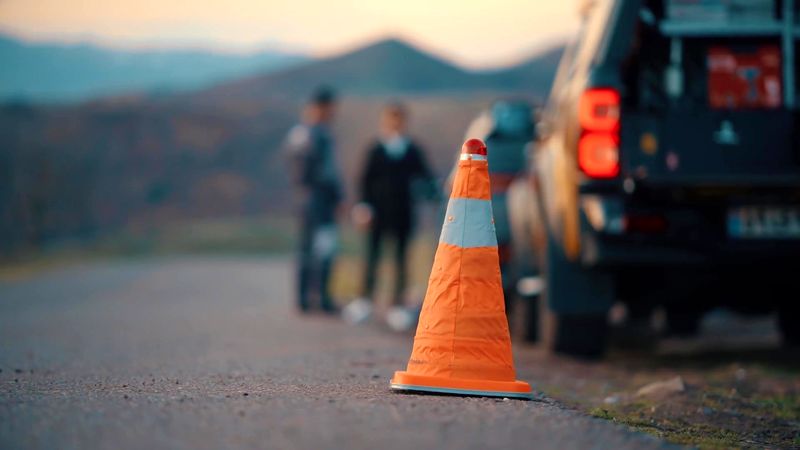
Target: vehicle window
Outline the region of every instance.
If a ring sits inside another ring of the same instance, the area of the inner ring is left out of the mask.
[[[629,90],[624,102],[647,109],[660,109],[672,106],[677,106],[694,109],[719,108],[721,97],[734,108],[754,108],[768,107],[775,104],[767,94],[761,93],[756,101],[751,101],[752,93],[741,86],[738,79],[734,82],[718,70],[712,77],[711,61],[716,57],[718,62],[722,56],[727,63],[736,65],[738,73],[744,73],[746,67],[755,79],[769,76],[770,67],[763,65],[764,55],[781,50],[781,37],[777,32],[772,35],[747,35],[734,32],[709,37],[698,34],[678,35],[677,39],[679,64],[675,65],[671,62],[675,41],[660,30],[660,20],[698,22],[696,18],[668,18],[669,13],[663,9],[664,4],[655,0],[644,3],[647,14],[640,15],[659,18],[655,23],[640,20],[632,41],[631,52],[623,66],[623,78]],[[704,26],[720,26],[737,23],[741,16],[733,16],[725,19],[719,18],[703,22]],[[667,83],[674,73],[677,66],[680,87],[670,95]],[[769,19],[769,11],[758,10],[747,14],[778,23],[776,18]],[[677,17],[679,11],[672,10],[671,14]],[[797,76],[793,82],[798,85]],[[793,63],[797,68],[797,58]],[[777,78],[782,82],[780,74]]]

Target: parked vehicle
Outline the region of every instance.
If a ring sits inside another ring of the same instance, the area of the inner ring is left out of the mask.
[[[465,138],[481,138],[491,150],[488,155],[492,194],[492,204],[503,282],[507,313],[511,316],[518,292],[517,285],[521,278],[531,274],[534,269],[528,264],[521,263],[532,261],[531,257],[522,260],[527,249],[522,243],[519,233],[513,232],[509,216],[513,203],[512,185],[521,181],[526,169],[526,154],[534,136],[533,108],[528,101],[520,99],[505,99],[496,101],[469,125]]]
[[[800,272],[800,114],[798,110],[800,17],[799,2],[791,0],[600,0],[586,4],[579,34],[565,51],[538,130],[539,138],[531,167],[535,203],[546,238],[536,252],[542,256],[545,287],[543,339],[556,351],[592,357],[603,352],[608,332],[607,315],[613,302],[623,301],[632,317],[646,317],[657,304],[665,306],[671,333],[694,332],[704,311],[722,305],[749,313],[777,311],[785,342],[800,345],[799,307],[796,278]]]

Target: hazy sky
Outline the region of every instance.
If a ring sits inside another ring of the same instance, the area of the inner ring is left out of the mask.
[[[318,0],[0,0],[0,29],[32,40],[99,41],[114,46],[137,47],[197,45],[240,50],[258,48],[270,43],[323,55],[341,51],[379,37],[390,35],[406,38],[417,44],[469,66],[485,66],[509,63],[562,39],[575,29],[577,18],[577,0],[348,0],[334,1]]]

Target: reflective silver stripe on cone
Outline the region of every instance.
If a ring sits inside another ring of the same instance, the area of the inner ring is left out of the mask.
[[[460,155],[460,160],[464,161],[465,160],[486,161],[487,161],[487,157],[486,155],[461,153],[463,154]]]
[[[497,238],[493,219],[491,202],[486,200],[463,198],[450,198],[439,242],[464,248],[481,247],[497,247]]]

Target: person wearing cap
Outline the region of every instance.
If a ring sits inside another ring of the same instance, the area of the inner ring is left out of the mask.
[[[336,100],[334,93],[330,88],[321,87],[316,89],[304,107],[302,122],[291,129],[287,137],[285,149],[290,165],[290,173],[295,186],[299,208],[300,240],[297,273],[297,307],[303,313],[311,311],[314,299],[319,309],[326,313],[334,313],[336,308],[329,291],[329,281],[338,245],[338,233],[336,225],[336,212],[342,197],[342,186],[336,159],[334,140],[329,127],[335,114]]]
[[[377,269],[384,239],[390,237],[395,241],[394,258],[396,275],[392,301],[393,305],[386,317],[388,325],[398,332],[409,329],[416,319],[415,314],[405,306],[404,294],[407,278],[407,251],[414,224],[414,198],[417,191],[430,195],[437,191],[423,151],[407,134],[407,110],[401,103],[391,103],[385,107],[381,115],[381,124],[380,136],[368,147],[366,161],[359,183],[361,202],[354,207],[352,213],[354,223],[367,230],[367,249],[362,296],[349,304],[343,311],[344,320],[354,324],[365,322],[372,314]]]

